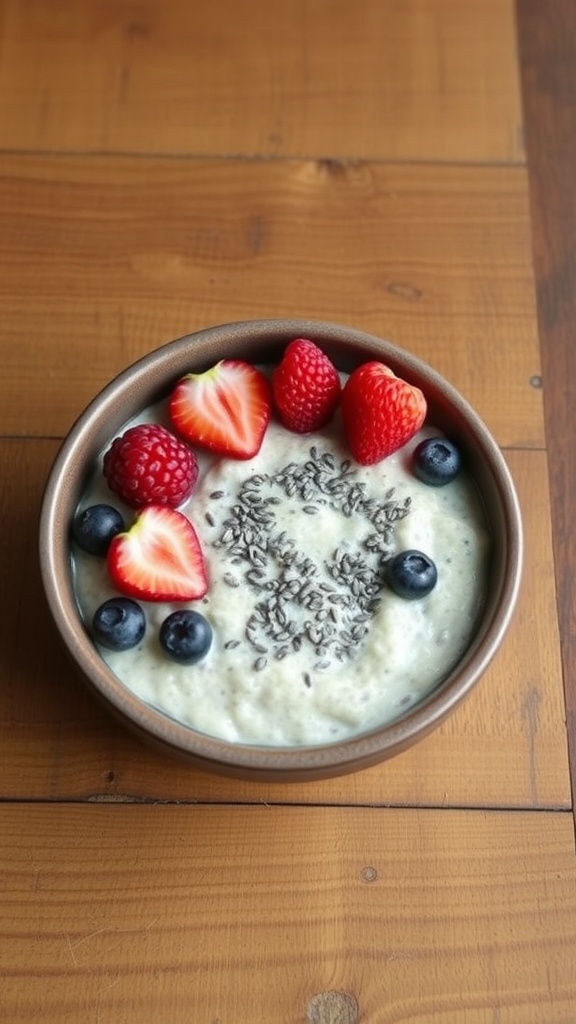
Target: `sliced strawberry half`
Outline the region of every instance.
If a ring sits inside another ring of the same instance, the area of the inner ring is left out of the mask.
[[[186,601],[201,598],[206,593],[208,584],[205,565],[199,541],[195,529],[185,515],[166,506],[149,505],[142,510],[129,530],[116,535],[110,544],[107,555],[108,570],[113,583],[122,594],[150,601]]]
[[[188,442],[218,454],[240,459],[250,459],[259,451],[271,414],[271,391],[266,377],[255,366],[240,360],[223,360],[204,373],[186,375],[176,385],[169,400],[169,412],[173,425]]]

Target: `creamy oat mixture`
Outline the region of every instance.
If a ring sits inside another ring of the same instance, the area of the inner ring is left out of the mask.
[[[102,656],[124,684],[145,701],[192,728],[228,741],[279,746],[326,743],[357,735],[397,717],[431,691],[447,674],[468,646],[484,597],[489,542],[482,508],[473,482],[463,473],[445,487],[429,487],[415,479],[410,469],[411,452],[421,439],[439,433],[426,427],[405,447],[376,466],[361,467],[349,460],[337,418],[332,426],[309,436],[295,435],[272,421],[259,454],[247,462],[201,456],[199,480],[183,511],[193,523],[201,541],[208,569],[209,589],[205,599],[184,606],[198,608],[212,624],[214,640],[205,660],[189,667],[170,661],[159,645],[158,630],[165,616],[182,605],[142,602],[149,624],[139,647],[120,653],[101,648]],[[427,597],[409,601],[396,596],[382,582],[382,559],[409,548],[424,551],[436,564],[439,582]],[[108,579],[105,561],[75,550],[73,556],[77,600],[87,625],[100,603],[115,593]],[[128,526],[135,515],[111,494],[98,469],[80,507],[103,501],[120,507]],[[139,418],[163,422],[161,410],[156,409]]]

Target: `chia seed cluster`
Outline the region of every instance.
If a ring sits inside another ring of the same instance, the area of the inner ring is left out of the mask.
[[[395,524],[410,512],[410,497],[397,501],[392,487],[380,499],[368,495],[365,483],[357,479],[357,471],[349,460],[336,461],[332,453],[311,445],[305,461],[289,463],[273,474],[252,474],[243,481],[230,505],[230,496],[220,489],[209,494],[216,511],[206,513],[207,524],[218,529],[211,546],[225,551],[230,561],[222,580],[231,588],[246,587],[253,598],[240,634],[225,641],[224,648],[231,650],[246,641],[254,652],[253,670],[261,671],[271,658],[281,660],[307,647],[313,672],[328,668],[333,660],[345,661],[361,643],[380,604],[386,565],[391,555],[391,542]],[[315,560],[298,548],[297,540],[278,527],[275,507],[290,499],[297,502],[303,514],[316,517],[325,506],[347,519],[363,518],[366,528],[361,538],[348,546],[344,540],[327,558]],[[217,504],[225,501],[228,506],[223,522],[216,512]],[[312,677],[308,671],[302,675],[305,686],[312,686]]]

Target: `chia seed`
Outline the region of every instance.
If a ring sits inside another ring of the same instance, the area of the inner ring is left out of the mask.
[[[345,661],[361,643],[380,604],[379,597],[395,524],[410,512],[410,499],[396,500],[393,487],[388,489],[381,500],[367,494],[366,484],[356,478],[357,470],[349,458],[337,463],[332,453],[312,444],[302,463],[290,462],[274,474],[254,473],[242,482],[235,496],[230,494],[220,534],[211,545],[225,550],[239,574],[225,573],[223,579],[229,587],[238,588],[243,580],[259,598],[249,612],[245,628],[245,639],[259,656],[253,664],[257,672],[263,668],[269,653],[279,661],[309,645],[319,665],[327,668],[332,657]],[[346,519],[361,517],[366,523],[366,536],[352,548],[343,541],[326,562],[318,563],[298,549],[296,540],[276,528],[274,508],[288,499],[297,503],[304,515],[316,516],[323,505]],[[217,502],[226,497],[226,492],[217,489],[209,496]],[[213,514],[205,514],[210,525],[216,525]]]
[[[223,577],[224,582],[229,586],[235,588],[240,586],[240,582],[237,577],[230,573],[225,573]]]

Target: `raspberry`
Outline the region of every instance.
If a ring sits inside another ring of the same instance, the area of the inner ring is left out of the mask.
[[[332,417],[340,400],[341,387],[338,372],[326,354],[311,340],[299,338],[289,343],[279,364],[273,373],[272,382],[274,400],[282,423],[289,430],[300,433],[307,433],[318,429],[326,424]]]
[[[124,434],[114,439],[104,456],[103,465],[104,475],[111,490],[130,506],[136,508],[151,504],[178,507],[190,496],[198,475],[198,463],[191,449],[162,426],[155,424],[141,424],[128,429]]]

